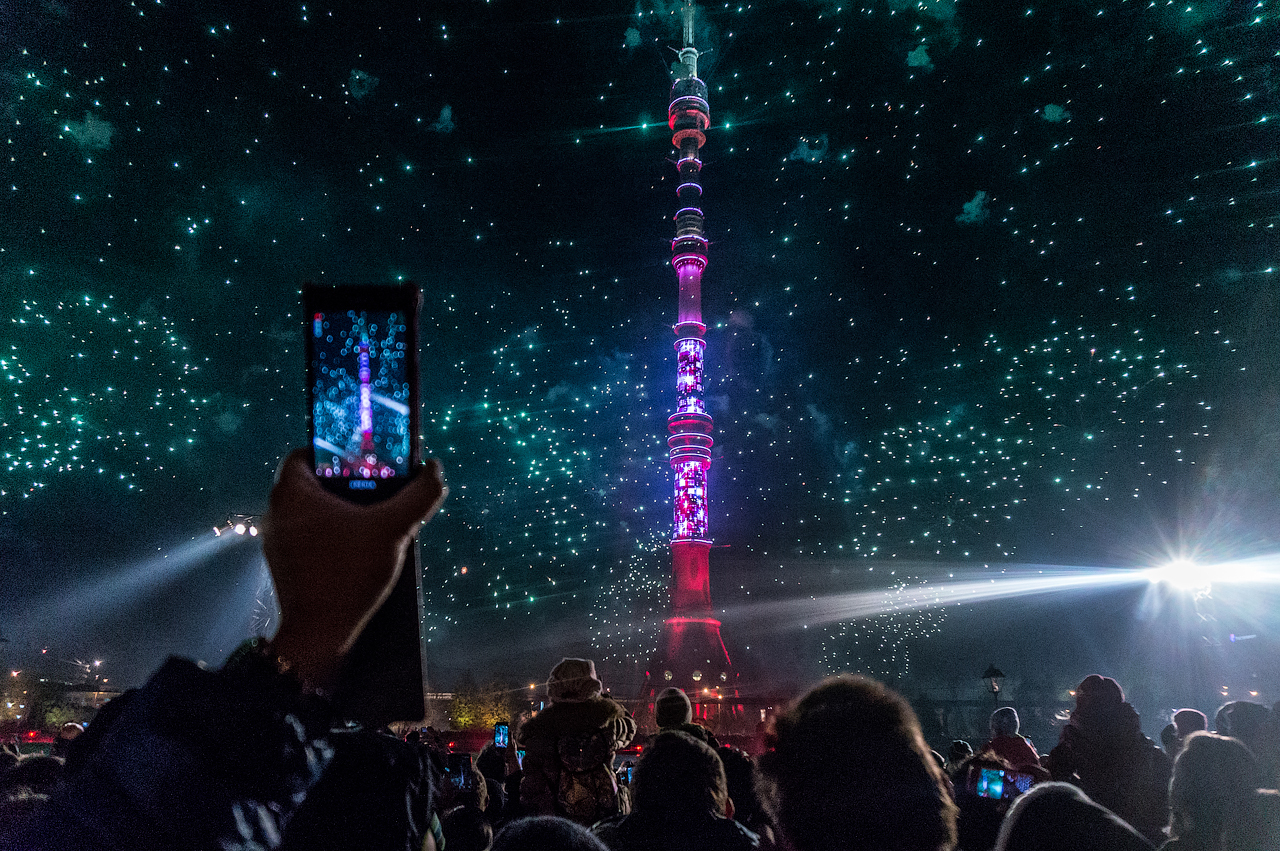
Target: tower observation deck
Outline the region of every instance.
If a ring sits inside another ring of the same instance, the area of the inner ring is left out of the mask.
[[[672,555],[670,607],[657,653],[651,661],[646,678],[646,697],[651,699],[666,686],[683,688],[695,704],[695,717],[717,723],[741,711],[737,704],[737,678],[712,609],[709,580],[708,475],[712,458],[712,417],[707,413],[703,388],[706,327],[701,314],[701,276],[707,265],[708,242],[704,230],[700,154],[710,122],[707,85],[697,76],[698,51],[694,46],[694,8],[692,0],[684,0],[684,38],[668,110],[678,180],[676,193],[680,209],[676,212],[671,264],[677,273],[679,291],[675,348],[677,353],[676,410],[668,419],[669,460],[674,480]]]

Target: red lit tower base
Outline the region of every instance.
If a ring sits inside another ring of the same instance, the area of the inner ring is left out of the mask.
[[[679,309],[675,329],[678,361],[676,412],[669,417],[669,460],[674,476],[674,523],[669,617],[665,621],[661,643],[647,671],[645,695],[649,701],[668,685],[684,689],[694,703],[695,717],[719,729],[739,714],[737,677],[720,634],[721,623],[713,615],[709,583],[709,549],[707,481],[711,460],[713,422],[703,400],[703,366],[706,328],[701,315],[701,274],[707,263],[707,240],[704,234],[699,153],[710,121],[706,84],[697,77],[698,52],[693,46],[693,4],[686,0],[684,8],[684,45],[679,54],[682,69],[670,92],[669,121],[679,177],[675,237],[672,243],[672,264],[679,278]]]

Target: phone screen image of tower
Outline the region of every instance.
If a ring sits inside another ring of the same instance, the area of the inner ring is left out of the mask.
[[[323,477],[340,477],[351,480],[369,480],[408,476],[410,461],[410,390],[406,344],[408,334],[405,315],[392,311],[315,312],[312,317],[313,385],[311,389],[316,475]]]

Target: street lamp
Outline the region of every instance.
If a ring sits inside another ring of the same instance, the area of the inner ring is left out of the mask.
[[[992,663],[983,673],[981,677],[986,683],[986,688],[993,696],[993,700],[996,707],[999,707],[999,696],[1001,689],[1001,681],[1006,675]]]

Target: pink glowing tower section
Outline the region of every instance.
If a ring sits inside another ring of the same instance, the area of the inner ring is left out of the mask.
[[[651,700],[664,687],[678,686],[687,692],[694,704],[696,718],[712,723],[739,716],[737,677],[720,634],[721,622],[713,616],[709,578],[708,476],[712,458],[712,417],[707,413],[704,397],[705,326],[701,312],[701,276],[707,265],[708,241],[704,233],[700,153],[711,120],[706,85],[697,75],[698,50],[693,46],[695,10],[691,0],[684,0],[684,41],[677,78],[672,87],[668,113],[678,176],[676,226],[671,263],[677,274],[679,290],[675,348],[677,353],[676,410],[668,419],[668,448],[674,488],[670,612],[665,621],[661,642],[646,677],[646,696]]]

